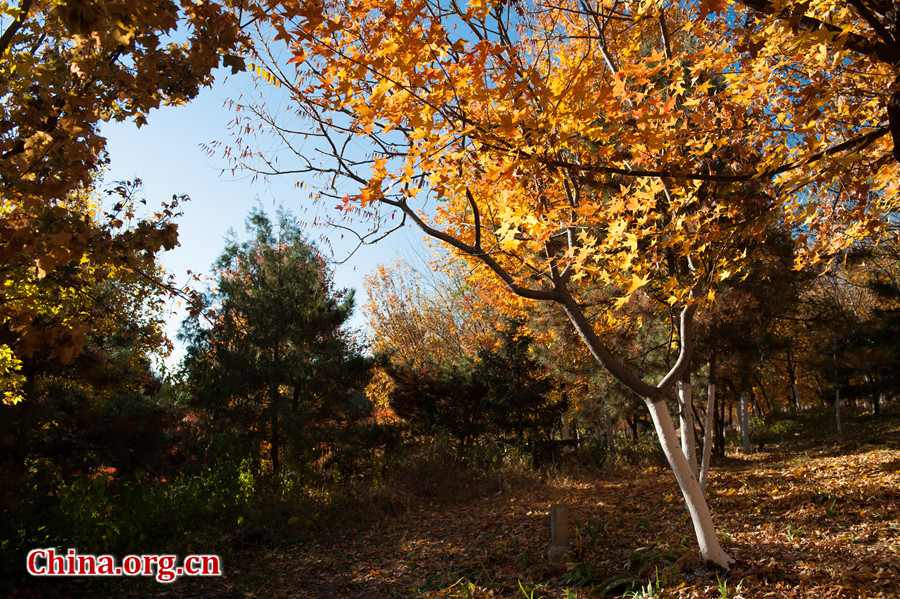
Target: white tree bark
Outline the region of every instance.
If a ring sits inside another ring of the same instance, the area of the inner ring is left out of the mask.
[[[674,425],[667,406],[664,401],[653,402],[647,399],[646,403],[650,413],[663,451],[676,478],[689,511],[702,558],[706,561],[714,563],[727,569],[733,560],[722,548],[719,542],[708,506],[698,480],[694,475],[678,443]]]
[[[710,466],[712,447],[714,440],[713,429],[715,425],[714,419],[715,401],[716,385],[712,378],[708,385],[708,392],[705,418],[701,465],[699,479],[701,489],[705,490],[708,480],[708,474]]]
[[[694,416],[692,400],[692,387],[689,373],[683,379],[678,381],[678,398],[680,409],[680,426],[681,448],[695,477],[699,477],[699,468],[697,460],[696,441],[694,429]]]
[[[702,559],[727,569],[733,560],[724,552],[717,538],[708,506],[699,483],[681,449],[672,419],[665,401],[666,391],[679,376],[689,362],[690,346],[690,331],[693,312],[691,308],[685,308],[681,314],[681,351],[675,365],[656,386],[649,385],[619,361],[614,358],[595,332],[579,306],[571,299],[564,306],[569,318],[596,360],[614,376],[639,395],[643,397],[653,420],[661,447],[675,476],[690,513]]]
[[[747,392],[741,392],[739,403],[741,436],[742,450],[745,452],[750,452],[752,448],[750,440],[749,427],[749,421],[748,396]]]

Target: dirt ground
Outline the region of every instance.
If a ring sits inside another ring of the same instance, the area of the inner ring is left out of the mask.
[[[216,579],[182,578],[170,586],[134,579],[116,582],[117,596],[154,597],[304,598],[479,597],[527,598],[654,597],[803,598],[900,597],[900,419],[848,422],[849,434],[841,441],[825,431],[817,438],[743,455],[734,454],[714,468],[707,495],[726,550],[737,560],[727,574],[700,565],[687,513],[672,474],[665,468],[631,468],[589,477],[555,475],[508,485],[502,493],[492,492],[472,500],[416,508],[353,530],[354,514],[305,542],[231,551],[223,548],[225,576]],[[545,558],[549,535],[547,510],[555,503],[570,506],[575,532],[574,548],[566,562],[553,567]]]
[[[713,472],[708,495],[724,544],[736,562],[727,574],[702,567],[697,558],[689,519],[672,475],[663,468],[630,469],[597,478],[554,476],[450,507],[423,507],[358,531],[348,531],[303,544],[256,552],[226,564],[227,576],[206,584],[182,578],[177,589],[157,589],[183,596],[384,598],[389,597],[604,597],[644,591],[643,597],[900,597],[900,422],[889,426],[861,428],[840,442],[811,441],[815,446],[793,446],[731,456]],[[571,507],[575,529],[575,548],[565,564],[551,567],[544,558],[549,534],[547,512],[553,503]]]

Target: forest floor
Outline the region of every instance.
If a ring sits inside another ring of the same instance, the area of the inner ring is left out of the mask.
[[[218,578],[182,578],[170,586],[134,579],[116,582],[116,595],[148,597],[310,598],[337,599],[410,597],[433,598],[480,597],[513,598],[667,597],[788,598],[900,597],[900,418],[847,420],[847,433],[840,441],[824,424],[815,431],[749,454],[732,454],[714,468],[707,495],[726,550],[737,560],[727,574],[700,565],[689,518],[671,472],[661,467],[627,468],[592,476],[553,475],[510,483],[503,491],[437,505],[420,505],[392,517],[372,518],[367,526],[355,526],[355,513],[303,541],[226,551],[223,546],[225,576]],[[566,563],[554,567],[546,562],[549,506],[567,504],[575,529],[574,549]]]
[[[353,598],[412,597],[482,597],[577,598],[615,596],[644,587],[643,597],[811,597],[900,597],[900,419],[875,422],[863,418],[847,424],[850,431],[841,442],[825,434],[743,455],[733,454],[713,472],[708,495],[724,544],[736,562],[727,574],[700,565],[689,520],[673,476],[664,468],[625,469],[599,478],[555,476],[451,506],[420,507],[357,531],[344,531],[306,543],[253,552],[237,562],[226,563],[227,576],[211,582],[185,578],[166,590],[185,596]],[[565,564],[551,567],[544,558],[548,536],[548,508],[553,504],[569,505],[576,528],[574,552]]]

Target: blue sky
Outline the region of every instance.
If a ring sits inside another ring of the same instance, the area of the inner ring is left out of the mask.
[[[187,280],[186,270],[205,273],[223,248],[226,235],[231,228],[242,235],[245,217],[253,206],[260,206],[271,213],[281,206],[299,214],[304,206],[310,207],[309,195],[315,187],[315,181],[307,180],[303,189],[295,187],[296,179],[253,180],[247,175],[220,174],[226,163],[222,157],[210,157],[200,145],[216,140],[227,142],[231,139],[226,125],[233,115],[224,105],[227,100],[253,89],[254,83],[251,75],[244,73],[226,78],[223,71],[216,84],[187,105],[154,110],[149,117],[149,124],[139,129],[132,123],[111,123],[104,126],[111,164],[104,178],[107,182],[138,177],[143,180],[145,195],[153,206],[175,194],[188,194],[192,201],[182,206],[184,214],[179,220],[180,246],[162,256],[162,264],[181,281]],[[376,245],[362,248],[347,263],[334,265],[335,280],[338,287],[351,287],[357,289],[357,309],[350,324],[360,328],[366,326],[361,307],[365,300],[364,277],[381,264],[389,264],[400,258],[419,264],[427,252],[421,234],[412,228],[405,228]],[[315,239],[324,234],[332,241],[337,258],[343,258],[352,246],[346,235],[342,241],[339,230],[310,227],[309,237]],[[173,340],[185,313],[178,302],[172,301],[168,320],[168,331]],[[263,90],[267,100],[279,102],[277,90]],[[181,348],[176,346],[176,352],[169,360],[170,364],[181,357]],[[315,206],[312,210],[327,211],[328,206]]]

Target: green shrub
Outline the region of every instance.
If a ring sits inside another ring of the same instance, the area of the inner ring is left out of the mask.
[[[617,459],[625,464],[634,465],[663,465],[667,463],[655,433],[651,431],[642,431],[636,440],[629,435],[621,435],[617,437],[616,448]]]
[[[777,444],[793,438],[802,428],[801,423],[794,419],[784,418],[773,420],[767,423],[758,418],[754,418],[751,422],[751,436],[754,442],[763,445]]]
[[[31,463],[25,483],[31,487],[18,505],[3,512],[0,533],[1,579],[11,581],[24,577],[23,560],[28,550],[38,547],[75,547],[81,551],[121,554],[150,549],[180,552],[189,549],[206,535],[212,537],[217,529],[232,530],[245,514],[254,497],[254,487],[248,471],[239,464],[223,464],[193,473],[180,475],[168,482],[143,472],[120,480],[111,469],[75,476],[66,481],[46,463]]]

